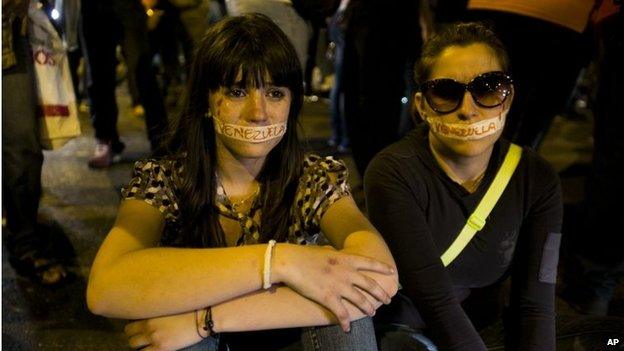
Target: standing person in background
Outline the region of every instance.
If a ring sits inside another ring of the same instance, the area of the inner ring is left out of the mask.
[[[92,122],[95,130],[96,145],[95,152],[87,164],[93,168],[106,168],[119,159],[125,146],[120,139],[117,127],[118,109],[115,97],[116,81],[116,46],[122,44],[129,75],[133,75],[139,96],[139,101],[144,108],[148,135],[152,153],[160,147],[162,134],[166,126],[166,113],[163,101],[150,60],[146,21],[147,15],[139,0],[126,0],[94,1],[82,2],[82,24],[84,56],[87,62],[88,90]]]
[[[516,91],[515,103],[509,115],[505,133],[506,138],[521,145],[537,149],[545,136],[555,116],[563,111],[576,83],[580,70],[589,60],[587,40],[584,34],[595,0],[469,0],[467,19],[492,23],[509,53],[514,74]]]
[[[405,90],[404,74],[409,54],[417,52],[411,48],[419,41],[414,38],[420,37],[418,22],[418,1],[388,0],[360,0],[349,2],[345,14],[346,25],[345,36],[345,46],[343,66],[343,81],[346,123],[352,151],[358,172],[363,175],[368,164],[375,154],[398,139],[400,117],[403,105],[402,100]]]
[[[508,350],[555,350],[555,287],[562,217],[561,189],[558,177],[550,165],[529,148],[523,148],[519,162],[490,213],[474,215],[506,160],[507,152],[521,148],[500,138],[516,91],[509,73],[509,60],[503,45],[491,30],[479,23],[458,23],[440,31],[425,43],[421,57],[415,69],[419,90],[414,96],[415,106],[424,123],[401,140],[378,154],[370,164],[364,180],[369,218],[383,235],[397,261],[402,289],[389,307],[380,309],[376,322],[409,326],[397,332],[417,336],[422,331],[442,350],[487,350],[478,331],[499,320],[505,299],[510,300],[504,315],[504,335]],[[478,230],[454,260],[440,259],[465,227]],[[511,276],[510,295],[503,299],[503,282]],[[410,350],[405,344],[395,349]]]
[[[156,72],[160,74],[162,85],[162,91],[167,109],[174,109],[180,98],[180,89],[184,84],[192,54],[193,43],[191,38],[180,18],[180,10],[169,0],[142,0],[141,2],[148,14],[147,29],[149,44],[149,58]],[[132,96],[135,109],[135,115],[142,115],[145,113],[136,113],[140,95],[137,90],[133,75],[129,75],[128,87]],[[159,65],[156,65],[154,59],[157,54],[159,58]]]
[[[44,285],[57,285],[64,282],[68,276],[68,270],[59,261],[54,252],[50,252],[48,236],[41,232],[37,220],[41,191],[41,171],[43,160],[36,111],[37,102],[32,57],[26,29],[27,14],[30,0],[3,0],[2,11],[2,175],[3,209],[6,209],[6,226],[3,231],[3,241],[8,250],[9,261],[18,273]]]
[[[228,17],[211,27],[198,47],[192,64],[184,110],[171,128],[173,133],[168,148],[169,154],[161,158],[136,162],[134,177],[122,192],[123,198],[116,222],[99,250],[90,274],[87,295],[88,307],[95,313],[116,318],[143,319],[129,324],[126,333],[133,348],[177,349],[202,342],[203,350],[217,350],[219,342],[227,344],[230,350],[279,349],[295,344],[323,350],[376,350],[371,316],[382,303],[388,303],[398,288],[393,260],[382,238],[358,209],[350,194],[346,165],[330,157],[304,156],[298,138],[297,121],[303,100],[302,70],[294,49],[282,31],[268,17],[258,14],[248,14],[238,17]],[[241,334],[236,332],[259,330],[263,332]],[[323,248],[314,244],[332,244]]]
[[[350,0],[342,0],[338,9],[328,24],[328,30],[330,39],[334,44],[333,60],[334,62],[334,83],[330,92],[330,112],[332,131],[332,135],[328,141],[328,146],[337,147],[338,152],[344,152],[348,151],[350,145],[347,130],[344,109],[343,72],[344,50],[344,31],[345,25],[344,12]]]
[[[594,112],[594,144],[593,167],[587,184],[583,218],[578,225],[574,227],[570,240],[565,245],[569,260],[564,276],[565,288],[561,296],[582,313],[605,316],[609,311],[609,305],[619,284],[624,276],[624,237],[618,229],[622,206],[621,203],[624,192],[621,176],[624,172],[624,138],[620,135],[624,127],[624,17],[621,1],[603,0],[598,8],[595,19],[598,50],[597,61],[599,69],[598,86]]]

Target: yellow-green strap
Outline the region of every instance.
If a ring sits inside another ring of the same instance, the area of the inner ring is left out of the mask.
[[[500,168],[486,193],[475,210],[468,219],[466,224],[455,240],[441,257],[444,266],[448,266],[463,250],[468,244],[476,233],[482,229],[486,223],[486,219],[493,208],[504,191],[519,162],[522,152],[522,147],[510,143],[510,147]]]

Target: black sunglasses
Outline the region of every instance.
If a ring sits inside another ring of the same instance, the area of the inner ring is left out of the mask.
[[[459,108],[462,102],[466,91],[469,91],[475,102],[480,106],[486,108],[492,108],[501,105],[512,92],[512,78],[503,72],[496,71],[482,74],[476,77],[466,84],[450,79],[446,78],[431,80],[426,82],[421,85],[421,91],[427,102],[434,111],[443,114],[452,112]]]

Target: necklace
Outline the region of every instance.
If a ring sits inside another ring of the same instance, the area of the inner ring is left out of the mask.
[[[216,177],[218,182],[217,194],[224,196],[231,205],[234,210],[236,210],[242,206],[250,200],[255,198],[259,194],[260,188],[259,184],[256,183],[254,191],[249,195],[242,199],[235,202],[231,200],[226,191],[217,173]]]
[[[483,171],[478,177],[473,180],[465,182],[466,185],[462,184],[470,193],[474,193],[476,191],[484,177],[485,173],[485,171]]]
[[[436,149],[430,146],[432,154],[440,167],[452,181],[460,185],[467,191],[470,193],[474,193],[477,189],[484,177],[487,166],[477,177],[472,180],[463,180],[458,176],[457,176],[453,170],[438,153]]]

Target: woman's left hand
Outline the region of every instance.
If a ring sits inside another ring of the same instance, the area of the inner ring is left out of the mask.
[[[162,350],[177,350],[192,345],[201,341],[202,339],[198,333],[195,312],[180,314],[137,321],[127,324],[124,330],[131,348],[151,351]]]

